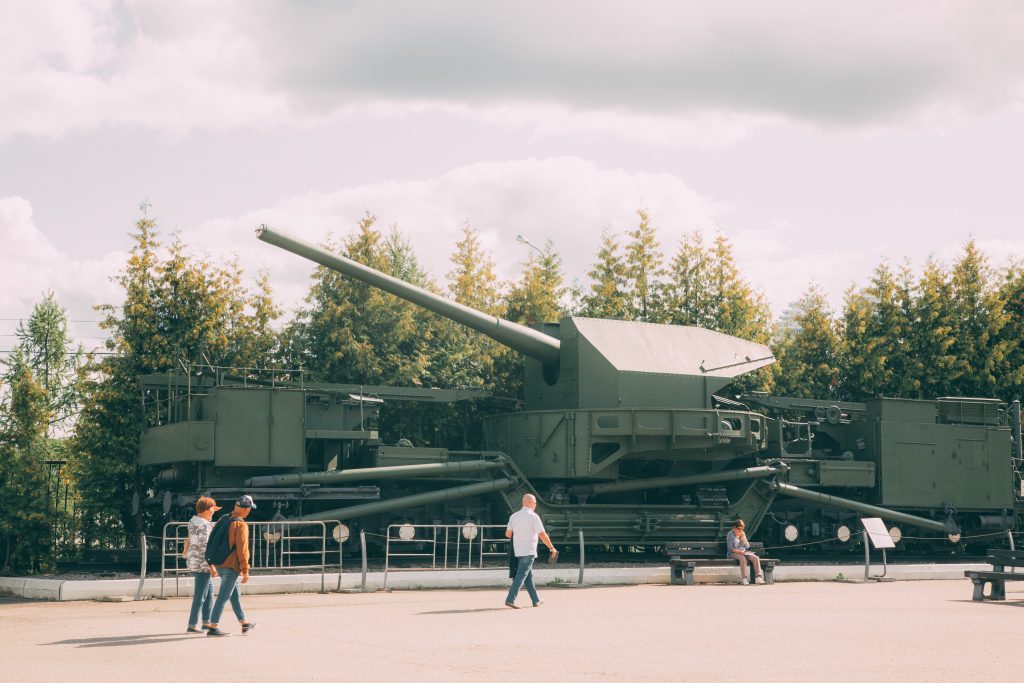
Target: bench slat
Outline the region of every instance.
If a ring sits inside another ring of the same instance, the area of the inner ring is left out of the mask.
[[[726,553],[726,544],[722,542],[675,542],[666,544],[664,551],[667,556],[672,557],[724,557]],[[750,551],[756,554],[763,552],[765,545],[761,542],[750,543]]]
[[[994,549],[990,549],[987,555],[987,559],[993,564],[1004,566],[1014,566],[1019,567],[1024,566],[1024,550]]]
[[[1024,581],[1024,573],[1014,573],[994,571],[985,571],[965,570],[965,576],[973,579],[975,578],[983,580],[1016,581]]]

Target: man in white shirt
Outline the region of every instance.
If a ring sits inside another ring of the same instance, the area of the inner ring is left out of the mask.
[[[524,584],[535,608],[543,603],[538,596],[533,579],[532,570],[537,553],[538,540],[542,540],[551,553],[552,558],[557,557],[558,553],[546,532],[540,518],[535,512],[537,501],[533,494],[525,494],[522,499],[522,509],[514,513],[510,517],[505,534],[506,538],[512,539],[513,549],[518,563],[518,567],[505,602],[506,606],[518,609],[515,601],[519,591]]]

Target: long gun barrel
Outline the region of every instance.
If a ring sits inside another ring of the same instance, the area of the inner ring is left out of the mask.
[[[789,468],[785,465],[756,467],[712,473],[674,477],[664,477],[630,480],[600,484],[574,486],[569,489],[570,493],[577,495],[599,495],[608,493],[639,490],[666,487],[674,487],[737,480],[764,478],[778,474]]]
[[[503,491],[516,485],[517,481],[512,478],[502,478],[495,480],[475,483],[442,490],[426,492],[389,500],[377,501],[370,503],[305,515],[297,518],[304,521],[333,520],[341,521],[429,504],[456,500],[497,491]]]
[[[257,227],[257,235],[259,239],[395,295],[412,303],[478,331],[507,346],[549,366],[558,367],[560,358],[560,341],[543,333],[507,320],[481,312],[433,293],[301,240],[274,230],[265,224]]]
[[[461,461],[367,468],[355,468],[336,471],[259,476],[246,479],[244,484],[248,487],[266,487],[316,485],[325,484],[331,485],[345,482],[439,476],[457,476],[461,474],[475,474],[486,470],[502,468],[503,462],[495,460],[477,460],[473,461]]]

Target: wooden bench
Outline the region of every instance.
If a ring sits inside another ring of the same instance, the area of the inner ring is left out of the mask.
[[[1007,572],[1006,567],[1024,568],[1024,553],[1024,549],[1013,550],[993,549],[988,552],[987,561],[993,565],[993,571],[978,571],[968,570],[964,572],[966,577],[971,579],[974,586],[972,600],[976,601],[991,600],[1005,600],[1005,582],[1010,581],[1024,581],[1024,569],[1017,572]],[[991,585],[990,593],[986,596],[983,591],[986,583]]]
[[[724,541],[696,541],[692,542],[673,542],[666,544],[664,552],[670,559],[671,585],[694,585],[694,571],[697,567],[720,566],[739,566],[739,559],[726,557],[726,545]],[[750,543],[750,551],[759,556],[766,584],[774,584],[774,568],[781,560],[760,557],[764,550],[763,543]],[[751,583],[754,583],[754,568],[752,562],[748,562]]]

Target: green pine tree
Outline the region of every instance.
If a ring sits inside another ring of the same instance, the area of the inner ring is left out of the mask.
[[[714,298],[710,284],[712,280],[712,263],[701,232],[697,231],[683,236],[669,265],[666,293],[667,323],[713,329],[717,322],[717,313],[718,303]]]
[[[52,570],[55,565],[52,531],[53,520],[47,497],[47,466],[45,462],[51,455],[51,443],[48,432],[53,415],[50,409],[50,397],[34,372],[27,354],[20,346],[10,355],[6,377],[7,390],[0,408],[0,573],[34,573]]]
[[[626,319],[647,322],[664,322],[666,315],[664,301],[664,275],[663,260],[655,229],[651,226],[648,212],[642,209],[637,211],[639,222],[636,228],[628,233],[630,239],[625,248],[624,268],[625,272],[625,288]]]
[[[841,395],[847,400],[860,401],[878,396],[898,397],[912,380],[913,368],[909,361],[912,351],[910,340],[913,321],[909,314],[908,279],[903,268],[897,276],[887,264],[881,264],[875,269],[870,286],[861,291],[848,290],[843,318],[841,356]]]
[[[579,305],[579,315],[586,317],[626,320],[630,318],[628,295],[626,291],[627,283],[627,266],[620,252],[620,245],[614,234],[604,230],[601,237],[601,247],[597,254],[597,261],[588,274],[591,280],[588,291],[581,299]]]
[[[1006,323],[1001,332],[1001,340],[1006,343],[1006,351],[1002,361],[997,370],[998,383],[997,390],[1000,397],[1008,401],[1024,397],[1024,264],[1018,261],[1011,264],[1003,273],[998,288],[998,295]]]
[[[67,426],[77,411],[79,395],[79,375],[83,354],[81,346],[73,342],[68,330],[68,322],[66,310],[56,302],[53,292],[48,292],[40,303],[36,304],[27,322],[19,322],[16,333],[25,363],[42,387],[45,394],[52,421],[50,432]]]
[[[954,265],[952,271],[952,306],[956,322],[955,339],[950,350],[955,359],[952,370],[955,393],[962,396],[986,397],[996,395],[1000,381],[996,373],[1004,364],[1011,347],[1011,341],[1002,336],[1008,320],[998,287],[992,285],[993,274],[986,258],[972,240],[965,245],[962,256]]]
[[[836,400],[838,383],[838,360],[839,338],[836,319],[824,295],[818,287],[812,285],[794,305],[786,318],[786,323],[777,325],[775,351],[779,360],[775,391],[780,395],[823,400]]]
[[[220,265],[190,256],[181,240],[175,240],[162,258],[155,221],[145,216],[136,223],[135,242],[125,266],[117,279],[126,295],[123,303],[98,306],[104,317],[101,327],[109,331],[108,356],[92,359],[84,387],[81,413],[71,442],[72,473],[81,501],[82,536],[86,546],[136,544],[137,533],[147,526],[144,509],[132,510],[133,493],[145,497],[152,486],[153,472],[138,469],[138,446],[144,424],[138,385],[138,375],[172,371],[198,362],[230,367],[268,365],[270,352],[278,344],[269,323],[276,315],[264,277],[256,293],[241,285],[241,271],[235,263]]]
[[[563,302],[568,291],[562,269],[562,258],[554,251],[553,244],[549,239],[540,254],[531,253],[526,263],[520,280],[512,284],[505,297],[505,311],[504,318],[528,326],[559,322],[565,314]],[[521,401],[523,397],[524,364],[521,355],[509,349],[503,349],[495,361],[495,394],[509,400]]]
[[[902,397],[928,399],[949,395],[954,391],[953,376],[956,359],[953,353],[957,324],[953,307],[952,286],[949,275],[945,268],[933,259],[929,259],[919,280],[915,292],[911,329],[909,336],[912,365],[909,371],[918,381],[918,391],[901,393]]]

